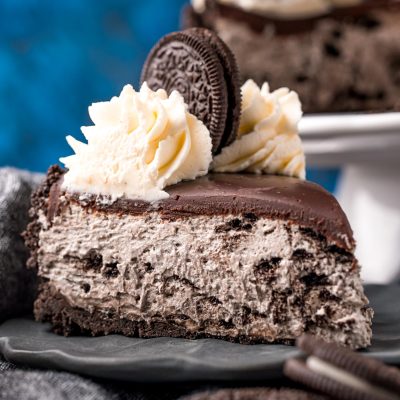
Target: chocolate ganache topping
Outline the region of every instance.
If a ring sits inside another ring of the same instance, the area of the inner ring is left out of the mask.
[[[91,210],[101,212],[127,213],[137,215],[153,212],[158,212],[164,219],[172,219],[195,215],[231,215],[252,214],[253,218],[268,217],[289,221],[302,227],[308,228],[325,236],[328,242],[348,251],[353,251],[355,244],[352,231],[346,216],[335,198],[323,188],[313,183],[290,177],[267,175],[239,174],[226,174],[214,173],[192,181],[184,181],[167,188],[168,198],[152,203],[124,198],[113,201],[107,196],[60,192],[60,181],[55,185],[50,192],[48,215],[51,220],[61,206],[60,195],[64,194],[67,201],[74,201]]]

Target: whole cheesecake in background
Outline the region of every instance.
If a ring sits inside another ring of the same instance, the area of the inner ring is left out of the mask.
[[[305,331],[352,348],[362,348],[370,345],[372,312],[363,291],[359,265],[354,255],[355,244],[348,221],[334,197],[316,184],[305,181],[305,161],[297,126],[302,114],[297,94],[285,88],[271,92],[267,83],[260,87],[251,80],[242,85],[241,111],[239,121],[228,126],[238,126],[234,141],[220,142],[225,135],[211,135],[207,126],[187,110],[198,110],[197,104],[185,104],[184,97],[175,90],[150,89],[145,82],[138,93],[128,84],[118,96],[107,102],[93,104],[88,111],[95,125],[82,128],[87,144],[67,138],[76,154],[61,160],[69,170],[55,166],[50,168],[46,180],[32,198],[31,220],[24,239],[31,251],[29,266],[37,268],[41,282],[34,310],[36,319],[50,322],[57,333],[97,335],[119,333],[129,336],[150,337],[218,338],[241,343],[291,343]],[[200,60],[203,56],[210,60],[203,47],[207,41],[192,41],[192,30],[163,41],[156,49],[165,57]],[[192,79],[198,84],[196,73],[181,76],[180,86],[189,88]],[[214,78],[206,65],[199,72],[205,80]],[[198,101],[189,89],[184,92],[191,103]],[[222,150],[212,156],[213,148]],[[195,63],[187,62],[188,69]],[[150,64],[148,71],[156,70]]]
[[[203,26],[214,30],[230,46],[236,57],[244,80],[251,78],[259,84],[268,81],[272,88],[286,86],[296,91],[302,100],[304,112],[386,111],[400,109],[400,40],[400,0],[292,0],[288,1],[266,0],[193,0],[191,5],[184,10],[183,21],[184,26]]]

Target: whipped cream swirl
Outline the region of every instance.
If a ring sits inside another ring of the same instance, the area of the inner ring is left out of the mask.
[[[362,3],[363,0],[218,0],[219,3],[234,6],[242,9],[246,11],[256,13],[262,15],[286,19],[291,19],[312,17],[324,14],[329,12],[335,8],[340,7],[350,7]],[[192,0],[193,8],[200,13],[205,11],[205,0]]]
[[[301,104],[296,93],[286,88],[281,88],[271,93],[266,82],[260,89],[254,81],[248,80],[242,87],[242,112],[237,140],[230,145],[222,149],[221,153],[214,158],[212,167],[215,172],[247,172],[259,174],[276,174],[297,177],[305,180],[305,157],[298,131],[298,124],[302,115]]]
[[[129,85],[125,85],[119,97],[113,97],[110,101],[95,103],[89,107],[89,113],[94,125],[80,128],[88,143],[83,143],[68,135],[67,140],[74,151],[74,155],[60,159],[69,170],[65,175],[63,185],[66,190],[73,191],[109,195],[114,199],[124,197],[152,202],[169,197],[163,188],[183,180],[190,180],[206,174],[212,159],[210,133],[202,122],[188,112],[182,96],[174,90],[169,97],[164,90],[152,91],[145,82],[138,93]]]

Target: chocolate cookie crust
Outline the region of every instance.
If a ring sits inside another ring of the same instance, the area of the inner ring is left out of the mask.
[[[50,283],[43,280],[39,288],[40,294],[35,302],[34,311],[36,319],[43,322],[50,322],[55,333],[67,336],[83,335],[94,336],[100,336],[112,334],[122,334],[129,337],[154,338],[155,337],[171,337],[191,339],[202,339],[206,338],[221,339],[234,343],[249,344],[271,343],[265,339],[265,341],[247,336],[214,335],[201,332],[192,332],[186,329],[180,322],[182,315],[172,315],[167,319],[160,317],[156,318],[149,322],[144,320],[132,320],[119,317],[115,310],[110,310],[106,313],[98,310],[91,313],[87,310],[71,306],[66,298],[54,287]],[[276,341],[281,344],[294,345],[295,340]],[[221,325],[225,322],[221,320]]]

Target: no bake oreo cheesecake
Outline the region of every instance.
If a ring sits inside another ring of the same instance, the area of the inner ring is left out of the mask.
[[[31,252],[29,266],[37,268],[41,283],[34,311],[37,320],[51,322],[55,331],[66,335],[78,333],[97,335],[115,333],[142,337],[169,336],[191,338],[213,337],[244,343],[292,342],[305,331],[353,348],[367,347],[370,343],[372,311],[364,294],[354,253],[355,243],[346,217],[334,197],[317,185],[306,181],[304,156],[297,130],[302,108],[296,93],[284,88],[271,93],[267,84],[261,88],[251,81],[242,86],[238,122],[227,124],[235,130],[233,139],[202,113],[203,123],[196,115],[196,110],[203,110],[204,93],[210,94],[208,109],[217,109],[221,119],[233,114],[222,109],[233,103],[218,104],[215,76],[219,76],[219,85],[230,85],[226,76],[232,69],[218,57],[210,58],[204,48],[213,49],[202,33],[190,31],[172,35],[162,42],[160,57],[173,57],[163,83],[159,77],[159,59],[152,53],[142,79],[165,88],[150,87],[145,82],[138,93],[129,85],[116,97],[107,102],[93,104],[88,110],[94,125],[82,128],[87,144],[68,138],[75,154],[62,160],[68,170],[55,166],[50,168],[46,180],[33,197],[30,223],[24,237]],[[173,63],[189,70],[178,80],[170,80]],[[221,88],[234,97],[237,91]]]
[[[192,5],[184,9],[183,26],[202,26],[215,30],[231,48],[236,56],[244,79],[253,79],[259,84],[267,80],[273,88],[287,86],[299,93],[305,112],[336,112],[400,110],[400,32],[400,1],[395,0],[192,0]]]

